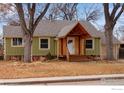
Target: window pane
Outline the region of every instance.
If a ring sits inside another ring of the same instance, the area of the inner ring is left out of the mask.
[[[48,44],[41,44],[41,48],[48,48]]]
[[[17,38],[17,43],[18,45],[22,45],[22,38]]]
[[[13,45],[22,45],[22,38],[13,38]]]
[[[68,40],[68,44],[74,42],[72,40]]]
[[[48,48],[48,39],[41,39],[40,42],[40,48]]]
[[[41,39],[41,43],[48,43],[48,39]]]
[[[92,40],[86,40],[86,48],[92,48]]]
[[[17,45],[17,38],[13,38],[13,45]]]

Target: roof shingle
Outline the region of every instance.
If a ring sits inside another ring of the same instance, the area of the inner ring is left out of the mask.
[[[41,36],[56,37],[60,37],[66,35],[68,32],[69,31],[76,25],[78,21],[69,21],[63,20],[65,21],[58,20],[54,21],[42,20],[38,25],[35,32],[34,31],[34,36]],[[92,37],[100,37],[102,41],[102,43],[105,43],[105,38],[104,33],[97,30],[90,22],[84,21],[82,21],[78,22],[81,24]],[[3,31],[4,38],[5,37],[22,37],[23,35],[21,29],[21,27],[19,26],[13,26],[7,25],[9,26],[4,26]],[[113,39],[114,43],[118,43],[118,40],[114,37]]]

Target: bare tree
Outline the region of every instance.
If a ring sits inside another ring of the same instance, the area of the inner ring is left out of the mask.
[[[105,31],[106,42],[106,46],[107,60],[113,60],[114,59],[113,54],[113,30],[115,26],[117,21],[120,17],[124,10],[124,4],[116,3],[117,4],[112,4],[113,7],[111,7],[112,8],[110,12],[110,8],[110,4],[106,3],[103,4],[104,9],[105,23],[104,27]]]
[[[53,20],[62,19],[60,17],[60,13],[61,13],[59,9],[57,8],[57,4],[51,4],[51,6],[48,11],[47,15],[46,15],[43,17],[47,20]]]
[[[33,3],[33,4],[31,3],[23,5],[24,4],[19,3],[15,3],[19,18],[20,23],[22,30],[24,42],[24,62],[31,62],[31,50],[32,44],[33,34],[38,24],[42,19],[46,13],[50,5],[48,2],[44,7],[44,8],[39,9],[40,11],[39,15],[37,17],[36,18],[35,13],[38,11],[36,10],[37,4]],[[25,17],[25,13],[23,12],[25,12],[24,7],[26,7],[28,11],[28,14],[29,20],[26,19]],[[28,23],[27,25],[26,23],[28,20]]]
[[[85,20],[91,22],[95,22],[100,19],[101,15],[102,15],[101,8],[100,9],[98,4],[92,4],[88,5],[85,7],[84,5],[82,9],[82,14],[83,20]]]
[[[10,15],[11,13],[12,15],[13,9],[14,11],[13,4],[6,4],[0,3],[0,21],[3,22],[8,21],[8,19]]]
[[[92,12],[86,13],[87,17],[86,15],[86,21],[97,21],[99,18],[99,10],[93,10]]]
[[[101,10],[97,4],[91,4],[86,6],[86,8],[82,3],[81,7],[82,6],[84,7],[80,10],[77,9],[78,5],[77,3],[73,3],[69,4],[70,3],[66,4],[68,3],[64,4],[52,4],[50,9],[49,10],[48,16],[47,14],[45,17],[45,19],[52,20],[58,20],[56,19],[65,20],[78,20],[79,15],[77,14],[81,14],[82,10],[83,11],[82,16],[83,20],[89,21],[92,22],[90,21],[94,22],[98,20],[99,18],[100,20],[101,14],[102,16]]]
[[[75,19],[75,17],[77,10],[77,5],[79,4],[75,3],[71,4],[67,3],[65,4],[59,4],[57,5],[60,10],[63,14],[63,19],[66,20],[71,20]]]
[[[9,10],[13,11],[12,6],[11,8],[12,4],[6,4],[0,3],[0,12],[6,14],[9,12],[11,11]]]
[[[116,30],[115,32],[117,33],[118,37],[119,40],[124,41],[124,26],[119,26]]]
[[[65,4],[53,4],[50,9],[49,12],[49,14],[45,16],[46,19],[51,20],[61,19],[62,20],[76,20],[77,6],[79,5],[76,3],[70,3],[72,4],[68,3],[63,3]]]
[[[90,5],[92,6],[88,9],[84,8],[87,9],[83,11],[83,13],[85,16],[85,20],[88,21],[93,21],[93,22],[97,21],[100,17],[101,13],[100,14],[100,9],[95,8],[94,5]]]

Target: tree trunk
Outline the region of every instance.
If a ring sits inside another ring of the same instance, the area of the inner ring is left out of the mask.
[[[29,62],[27,63],[31,62],[31,57],[32,59],[31,53],[32,49],[31,51],[32,45],[32,36],[30,35],[26,35],[28,34],[24,35],[24,62]]]
[[[106,53],[106,59],[109,60],[113,60],[114,59],[113,52],[113,29],[111,28],[105,28],[105,35],[106,39],[105,37],[106,41],[106,51],[107,55]]]

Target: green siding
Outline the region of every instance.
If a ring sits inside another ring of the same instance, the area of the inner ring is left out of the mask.
[[[50,37],[50,49],[48,50],[43,50],[39,49],[39,37],[35,37],[33,38],[32,51],[32,55],[39,56],[39,55],[44,56],[48,54],[50,52],[52,55],[56,55],[57,53],[57,41],[54,39],[56,38]],[[12,47],[11,44],[11,38],[6,38],[6,55],[23,55],[24,54],[24,50],[23,47]],[[94,38],[94,49],[92,50],[86,50],[85,53],[87,55],[100,55],[100,38]]]
[[[86,53],[85,51],[86,55],[100,55],[100,38],[94,38],[94,49],[92,50],[86,50]]]
[[[43,50],[39,49],[39,37],[35,37],[33,38],[32,51],[32,55],[37,55],[35,56],[40,55],[46,55],[50,52],[52,55],[56,55],[56,45],[57,47],[56,42],[54,39],[54,38],[51,37],[50,40],[50,49],[48,50]],[[6,38],[6,55],[23,55],[24,53],[24,48],[22,47],[12,47],[11,44],[11,38]]]
[[[23,51],[23,47],[12,47],[11,44],[11,38],[6,38],[6,55],[23,55],[24,49]]]
[[[48,54],[50,51],[51,55],[56,55],[55,49],[56,50],[55,48],[56,44],[54,38],[51,37],[50,40],[50,49],[49,50],[45,50],[39,49],[39,39],[40,38],[37,37],[33,38],[33,43],[32,54],[35,55],[43,55],[43,56]]]
[[[54,52],[55,50],[55,55],[57,55],[57,42],[58,41],[54,40],[55,44],[54,43],[55,48]]]

